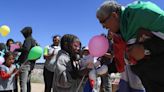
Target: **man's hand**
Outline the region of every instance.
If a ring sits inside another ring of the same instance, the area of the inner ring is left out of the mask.
[[[114,56],[110,53],[105,53],[104,57],[109,58],[107,59],[112,59],[113,57]]]

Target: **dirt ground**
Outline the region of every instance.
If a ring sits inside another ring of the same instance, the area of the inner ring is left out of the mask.
[[[42,83],[31,83],[31,92],[44,92],[44,84]],[[18,85],[18,92],[20,92],[20,89]]]
[[[31,83],[31,88],[32,86],[31,91],[32,92],[44,92],[44,84],[38,83]]]

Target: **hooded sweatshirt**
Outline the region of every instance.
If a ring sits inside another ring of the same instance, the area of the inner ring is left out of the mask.
[[[36,45],[37,45],[36,41],[33,39],[32,34],[32,28],[30,27],[26,27],[22,29],[21,32],[23,35],[25,39],[23,45],[21,49],[18,50],[21,52],[21,53],[20,57],[19,57],[17,62],[21,64],[26,61],[26,60],[28,56],[28,52],[29,54],[30,49]]]

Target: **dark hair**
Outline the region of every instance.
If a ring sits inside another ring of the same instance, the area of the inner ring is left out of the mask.
[[[6,52],[4,56],[5,61],[8,57],[13,56],[15,55],[13,53],[9,51],[10,52]]]
[[[71,49],[71,44],[75,41],[79,41],[80,42],[79,38],[77,36],[70,34],[65,34],[61,39],[61,44],[60,42],[61,46],[61,49],[65,50],[66,52],[71,53],[71,52],[70,49],[71,51],[70,47]]]
[[[72,66],[72,70],[70,71],[69,72],[72,78],[75,79],[80,78],[79,72],[80,73],[79,71],[80,67],[79,63],[76,62],[79,62],[80,58],[80,57],[79,53],[74,53],[72,50],[72,46],[71,46],[73,42],[78,41],[80,42],[79,38],[76,36],[71,34],[68,34],[64,35],[61,39],[61,49],[67,52],[68,53],[69,53],[71,65]],[[80,44],[81,46],[81,43]]]
[[[61,36],[59,35],[55,35],[54,34],[53,39],[58,37],[61,38]]]
[[[80,49],[81,47],[81,43],[78,37],[74,35],[70,34],[67,34],[65,35],[61,38],[61,43],[60,41],[61,47],[61,49],[67,52],[67,54],[68,52],[72,60],[78,59],[77,58],[77,54],[81,53],[80,52],[79,50],[79,53],[74,53],[72,50],[72,46],[71,46],[73,42],[78,41],[80,42]]]
[[[14,40],[10,38],[10,39],[7,40],[6,45],[7,46],[9,46],[9,43],[11,40],[14,44]]]
[[[100,35],[105,37],[106,39],[107,35],[103,33],[102,33]]]
[[[87,47],[85,46],[83,46],[82,49],[83,50]]]

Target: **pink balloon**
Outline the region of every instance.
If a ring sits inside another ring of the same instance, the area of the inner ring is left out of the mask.
[[[99,35],[97,35],[92,38],[91,39],[89,42],[89,46],[88,44],[89,48],[89,51],[92,56],[97,57],[101,57],[102,56],[108,51],[109,45],[108,39],[103,36]]]

